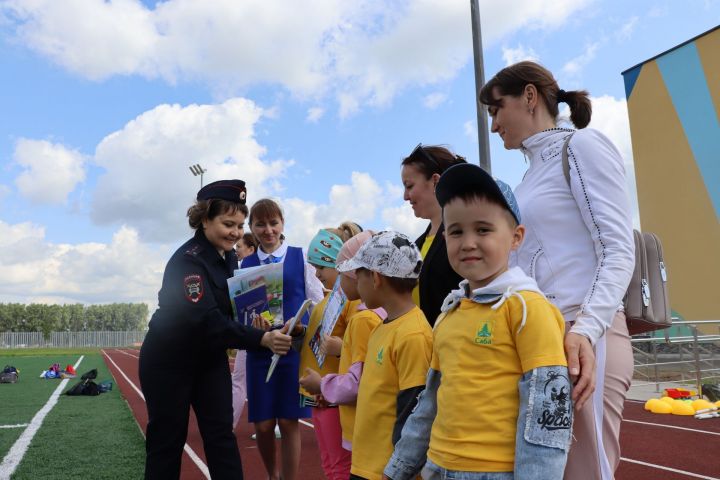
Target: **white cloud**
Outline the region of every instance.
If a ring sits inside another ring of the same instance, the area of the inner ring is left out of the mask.
[[[295,245],[306,246],[320,228],[337,226],[344,221],[348,220],[358,223],[365,228],[367,223],[373,220],[379,207],[384,204],[389,195],[368,173],[352,172],[350,184],[335,184],[329,190],[328,203],[320,204],[311,202],[298,198],[287,198],[279,200],[285,212],[287,235],[291,243]]]
[[[397,231],[405,234],[412,239],[417,238],[426,228],[429,222],[426,220],[415,217],[411,206],[406,202],[400,206],[384,208],[381,213],[382,218],[385,223],[383,228]]]
[[[70,71],[86,78],[100,80],[116,75],[138,75],[148,78],[160,78],[170,83],[187,80],[206,82],[216,91],[232,96],[240,89],[257,84],[280,85],[299,97],[328,97],[337,100],[340,117],[350,115],[367,105],[384,106],[400,91],[409,86],[437,85],[452,79],[471,58],[470,7],[465,1],[421,0],[388,3],[372,1],[308,0],[301,2],[268,2],[264,0],[197,2],[193,0],[170,0],[148,7],[135,0],[68,0],[64,2],[49,0],[8,0],[0,6],[17,41]],[[575,13],[593,0],[523,0],[507,3],[485,0],[481,2],[484,44],[489,46],[519,29],[544,30],[559,28]]]
[[[318,107],[313,107],[308,110],[306,120],[311,123],[316,123],[321,119],[325,112],[324,108]]]
[[[284,211],[286,236],[291,244],[306,247],[319,228],[335,227],[347,220],[360,224],[363,228],[377,231],[390,228],[404,233],[413,238],[419,235],[425,228],[427,221],[415,218],[409,205],[402,200],[402,187],[392,183],[381,186],[368,173],[352,172],[349,184],[337,184],[330,187],[327,203],[316,203],[297,198],[279,198],[278,200]]]
[[[23,171],[19,174],[15,181],[17,188],[22,195],[34,203],[39,204],[56,204],[65,202],[69,193],[73,191],[78,184],[84,181],[86,157],[76,150],[72,150],[60,144],[55,144],[42,140],[33,140],[21,138],[16,145],[13,157],[16,164],[22,167]]]
[[[45,239],[45,229],[40,225],[29,223],[10,224],[0,221],[0,264],[6,277],[13,281],[0,283],[0,301],[64,303],[144,302],[155,306],[164,267],[171,251],[168,246],[152,247],[140,242],[137,232],[130,228],[123,226],[116,231],[110,243],[53,244]]]
[[[476,143],[478,142],[478,137],[477,120],[469,120],[463,123],[463,131],[466,137],[472,141]]]
[[[435,92],[428,95],[423,98],[423,104],[426,108],[431,109],[435,109],[447,100],[448,96],[446,93],[439,92]]]
[[[619,30],[615,33],[615,37],[618,41],[622,42],[626,41],[630,39],[638,23],[639,17],[633,16],[622,25]]]
[[[249,202],[276,191],[279,187],[278,180],[293,162],[285,160],[262,161],[266,149],[255,140],[254,128],[264,111],[249,100],[237,98],[215,105],[160,105],[129,122],[120,130],[107,135],[97,147],[94,162],[106,171],[98,180],[91,207],[92,220],[99,224],[125,224],[136,229],[143,239],[162,242],[181,238],[190,231],[185,219],[185,210],[193,203],[199,184],[198,178],[192,176],[188,169],[190,165],[199,164],[207,170],[203,180],[207,183],[224,178],[241,178],[247,182]]]
[[[584,67],[594,59],[601,42],[597,41],[587,45],[583,53],[567,62],[562,68],[563,72],[569,75],[579,75]]]
[[[539,61],[539,55],[531,48],[533,47],[528,48],[521,44],[514,48],[502,46],[502,56],[506,66],[508,66],[524,60]]]

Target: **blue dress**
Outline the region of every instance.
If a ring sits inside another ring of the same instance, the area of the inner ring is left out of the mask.
[[[291,349],[287,355],[281,357],[269,382],[265,382],[273,353],[267,350],[248,351],[246,366],[247,374],[248,418],[251,423],[277,418],[290,419],[307,418],[311,416],[310,407],[300,407],[299,382],[299,353]],[[305,289],[305,263],[302,248],[288,246],[283,262],[283,314],[285,322],[294,315],[307,297]],[[255,253],[242,260],[241,269],[261,265],[259,256]],[[306,326],[310,317],[306,313],[301,322]]]

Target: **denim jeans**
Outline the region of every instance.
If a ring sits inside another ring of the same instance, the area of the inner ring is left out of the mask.
[[[428,460],[424,468],[422,469],[421,474],[423,480],[513,480],[514,476],[512,472],[471,472],[453,471],[447,470],[439,466]]]

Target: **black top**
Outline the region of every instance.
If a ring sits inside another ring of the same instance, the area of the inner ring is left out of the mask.
[[[423,265],[419,278],[419,289],[420,307],[430,324],[434,325],[436,319],[439,314],[442,303],[450,291],[457,288],[462,279],[452,268],[449,263],[444,235],[444,225],[441,224],[429,249],[423,261]],[[421,250],[432,225],[428,225],[426,231],[414,242]]]
[[[193,237],[180,247],[171,257],[166,267],[161,288],[158,294],[159,305],[150,322],[149,331],[154,340],[162,342],[172,349],[189,349],[188,353],[199,350],[237,348],[258,348],[264,331],[240,324],[233,320],[227,281],[239,264],[234,250],[226,251],[224,259],[206,238],[202,229],[198,229]]]

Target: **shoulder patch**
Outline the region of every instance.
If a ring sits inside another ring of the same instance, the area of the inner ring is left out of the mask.
[[[194,257],[198,255],[203,249],[201,245],[197,244],[192,244],[194,245],[189,246],[187,250],[183,253],[186,255],[192,256]]]
[[[197,274],[192,274],[184,277],[184,282],[183,286],[186,299],[194,303],[199,302],[203,296],[203,284],[201,275]]]

